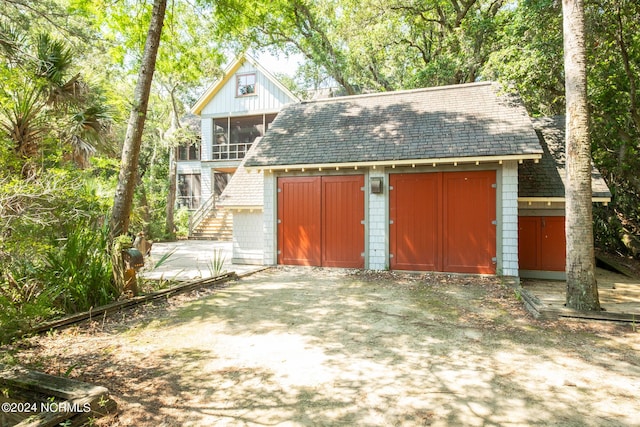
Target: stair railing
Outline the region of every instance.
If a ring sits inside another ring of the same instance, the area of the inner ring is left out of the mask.
[[[216,203],[216,196],[214,192],[197,210],[195,210],[189,219],[189,236],[193,236],[193,231],[198,227],[211,211],[215,209]]]

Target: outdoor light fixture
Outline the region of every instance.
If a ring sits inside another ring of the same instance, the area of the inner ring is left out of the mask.
[[[381,177],[373,177],[371,178],[370,179],[370,183],[371,193],[374,194],[381,194],[383,191],[383,178]]]

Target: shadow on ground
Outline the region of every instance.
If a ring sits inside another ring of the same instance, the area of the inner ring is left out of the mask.
[[[493,279],[438,276],[412,276],[304,268],[280,268],[247,277],[233,286],[169,312],[161,312],[148,322],[132,324],[126,331],[103,336],[57,337],[78,344],[73,351],[59,350],[54,356],[46,343],[40,343],[42,356],[62,365],[77,363],[80,378],[116,388],[120,415],[115,425],[183,426],[187,425],[329,425],[333,426],[512,425],[612,426],[638,425],[637,397],[639,390],[640,367],[638,334],[617,326],[595,333],[583,327],[571,328],[534,322],[521,310],[512,290]]]

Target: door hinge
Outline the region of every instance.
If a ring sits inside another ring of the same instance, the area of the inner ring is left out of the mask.
[[[280,189],[279,187],[277,190],[278,193],[281,193],[282,191],[281,187]]]
[[[363,252],[359,255],[364,258],[365,256],[365,252]]]
[[[281,255],[281,250],[277,250],[277,255]]]
[[[360,191],[364,191],[363,192],[365,191],[365,187],[363,186],[364,187],[360,187]]]
[[[361,225],[365,225],[365,220],[361,220],[360,224],[361,222]]]
[[[493,264],[497,264],[497,259],[496,257],[492,257],[491,261],[492,261]]]
[[[394,221],[393,220],[389,220],[389,224],[394,224]]]
[[[394,187],[390,185],[389,186],[389,191],[394,190]]]
[[[498,184],[495,183],[491,184],[491,187],[495,189],[496,187],[497,189],[497,185]]]
[[[393,258],[394,256],[394,254],[390,253],[389,256],[389,258]]]
[[[497,225],[497,220],[492,220],[491,223],[493,225]]]
[[[277,224],[281,224],[282,223],[281,219],[277,219]]]

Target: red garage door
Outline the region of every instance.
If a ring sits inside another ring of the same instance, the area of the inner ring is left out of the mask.
[[[348,176],[298,177],[278,178],[278,264],[360,268],[364,267],[364,226],[362,222],[364,218],[364,194],[362,190],[364,178],[361,174]]]
[[[392,188],[390,192],[390,250],[391,254],[390,267],[394,269],[495,274],[496,239],[495,182],[495,171],[399,174],[390,174],[390,184]]]
[[[565,216],[525,216],[519,218],[519,268],[523,270],[564,271],[566,261]]]

